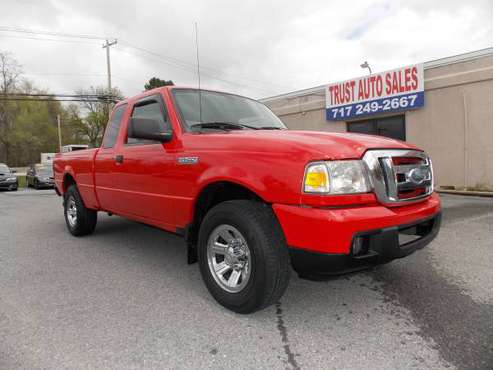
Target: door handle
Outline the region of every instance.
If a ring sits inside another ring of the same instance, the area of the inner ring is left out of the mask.
[[[121,163],[119,164],[123,163],[124,157],[123,155],[116,155],[115,158],[115,162],[117,163]]]

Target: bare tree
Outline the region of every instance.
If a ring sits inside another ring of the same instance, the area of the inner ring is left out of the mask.
[[[111,107],[108,103],[107,97],[110,96],[117,99],[121,99],[122,94],[118,89],[114,88],[109,93],[108,89],[101,87],[92,87],[87,90],[78,90],[76,93],[80,95],[91,95],[80,103],[82,112],[84,113],[84,117],[79,125],[81,134],[85,135],[91,146],[96,147],[100,145],[102,138],[108,120],[109,110]],[[94,95],[101,97],[101,102],[94,102]]]
[[[12,58],[11,53],[5,52],[0,51],[0,90],[3,94],[7,94],[13,92],[17,86],[20,79],[21,71],[21,67],[16,60]]]
[[[21,67],[15,59],[13,59],[10,53],[0,51],[0,94],[5,95],[15,92],[17,86],[20,81],[21,71]],[[5,162],[9,162],[10,147],[9,138],[12,128],[12,124],[15,107],[14,103],[4,100],[0,100],[0,146],[4,147],[0,149],[0,157],[3,150]]]

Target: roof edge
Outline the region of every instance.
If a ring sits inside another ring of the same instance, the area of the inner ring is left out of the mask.
[[[489,56],[493,56],[493,47],[488,47],[490,48],[486,48],[474,51],[437,59],[429,61],[423,63],[425,70],[463,62],[471,61],[480,58]],[[290,92],[276,95],[259,99],[258,100],[264,103],[275,100],[281,98],[291,98],[318,93],[322,90],[324,90],[327,84],[323,84],[315,87],[297,90]]]

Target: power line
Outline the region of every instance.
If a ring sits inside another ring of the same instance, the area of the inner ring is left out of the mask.
[[[168,63],[172,63],[194,70],[196,69],[196,65],[173,57],[165,56],[145,48],[135,45],[124,40],[119,40],[121,44],[126,46],[148,54],[159,58],[168,61]],[[232,75],[234,74],[225,71],[206,66],[201,65],[201,71],[207,70],[221,74],[228,74]],[[237,78],[244,80],[248,80],[252,82],[260,83],[264,83],[266,82],[257,79],[253,79],[249,77],[238,75],[233,75]],[[271,86],[275,86],[285,88],[291,88],[283,85],[271,84]],[[208,76],[212,78],[217,78],[209,73]]]
[[[5,96],[18,96],[39,97],[102,97],[106,98],[109,97],[114,97],[114,96],[106,94],[66,94],[62,93],[62,94],[40,93],[12,93],[6,94],[0,93],[0,97]]]
[[[41,98],[27,97],[11,97],[3,98],[5,97],[0,97],[0,101],[27,101],[48,102],[52,101],[55,102],[87,102],[98,103],[102,103],[104,102],[99,99],[94,99],[86,98],[80,99],[75,98],[71,99],[65,98],[58,99],[54,98],[47,98],[39,97]]]
[[[56,32],[39,30],[35,30],[23,28],[15,27],[0,27],[0,31],[23,33],[42,35],[53,36],[73,38],[80,38],[96,40],[105,40],[105,37],[93,35],[76,34],[70,33]]]
[[[25,39],[43,41],[61,42],[78,44],[93,45],[99,45],[99,43],[93,42],[89,42],[77,40],[67,40],[59,39],[41,38],[26,36],[6,35],[2,34],[0,37],[8,38],[21,39]]]
[[[123,40],[119,40],[120,43],[128,47],[150,55],[169,65],[179,68],[191,73],[195,73],[196,66],[193,64],[179,59],[163,55]],[[50,36],[72,38],[95,40],[105,40],[108,38],[102,36],[82,34],[78,34],[37,30],[15,27],[0,27],[0,31],[7,32],[24,33],[28,34]],[[260,88],[260,86],[235,82],[218,76],[208,72],[204,72],[202,73],[210,78],[230,84],[245,88],[253,88],[262,90],[270,93],[271,89]],[[201,66],[202,70],[214,71],[220,74],[229,74],[233,76],[233,74],[217,69],[205,66]],[[46,41],[57,41],[83,43],[75,40],[63,40],[40,38],[33,38],[31,39]],[[248,80],[255,83],[265,83],[262,81],[253,79],[244,76],[234,75],[236,79]],[[289,88],[289,87],[270,83],[269,86],[275,86],[285,88]],[[119,51],[123,51],[121,48],[117,48]],[[88,44],[92,44],[94,43],[86,42]]]
[[[63,72],[59,73],[55,72],[30,72],[24,73],[23,71],[23,75],[31,76],[55,76],[78,77],[105,77],[108,75],[104,73],[75,73]],[[126,80],[135,83],[139,83],[142,81],[138,81],[119,74],[113,74],[112,72],[112,79],[114,78]]]
[[[0,31],[8,32],[25,33],[37,35],[45,35],[61,37],[79,38],[99,40],[106,40],[106,38],[101,36],[89,35],[85,35],[69,33],[64,33],[47,31],[26,29],[24,28],[4,27],[0,27]],[[163,59],[167,59],[171,62],[184,66],[195,68],[194,64],[175,58],[171,57],[166,57],[160,54],[126,41],[120,39],[120,43],[126,45],[131,48],[138,50]],[[37,40],[58,41],[65,41],[70,42],[75,40],[44,39],[32,38]],[[15,37],[19,38],[19,36],[14,36],[4,35],[4,37]],[[204,68],[213,70],[212,68],[208,67],[202,67]],[[97,44],[95,43],[89,43],[92,44]]]
[[[19,33],[25,33],[37,35],[44,35],[61,37],[80,38],[98,40],[106,40],[106,37],[93,35],[88,35],[68,33],[53,32],[49,31],[36,30],[32,30],[23,28],[7,27],[0,27],[0,31],[14,32]],[[168,59],[173,62],[184,66],[188,66],[192,68],[195,68],[194,64],[175,58],[167,56],[167,57],[155,52],[145,48],[136,45],[127,41],[121,40],[119,42],[131,48],[156,56],[164,59]],[[203,69],[207,69],[221,73],[225,72],[213,68],[202,66]],[[36,40],[59,41],[56,39],[38,39]],[[69,39],[64,41],[70,41]],[[95,43],[89,43],[92,44],[97,44]]]
[[[103,73],[63,73],[51,72],[30,72],[28,73],[22,73],[25,75],[49,76],[54,76],[52,75],[61,76],[90,76],[103,77],[107,75]],[[118,75],[112,74],[112,76],[116,76]]]
[[[244,83],[235,82],[230,80],[225,79],[205,72],[201,72],[201,74],[209,77],[216,80],[224,82],[228,84],[237,86],[245,88],[253,88],[267,92],[272,92],[264,88],[260,88],[259,86],[248,85]],[[151,57],[144,54],[140,54],[140,56],[152,59],[156,59],[163,63],[168,64],[169,66],[184,70],[192,74],[196,74],[196,67],[191,67],[180,64],[174,63],[163,58],[159,57]],[[128,54],[136,54],[118,47],[114,49]]]
[[[12,93],[10,94],[0,94],[0,101],[50,101],[67,102],[71,101],[76,102],[89,102],[102,103],[110,101],[115,102],[119,100],[119,98],[115,96],[103,94],[65,94],[31,93]]]
[[[194,74],[195,67],[192,64],[169,57],[165,57],[159,54],[143,48],[125,42],[121,42],[128,47],[148,54],[173,67],[181,69]],[[0,37],[23,39],[28,39],[42,41],[63,42],[81,44],[98,45],[98,43],[92,42],[87,42],[75,40],[50,39],[25,36],[0,35]],[[246,88],[254,88],[259,89],[270,94],[271,91],[257,86],[247,85],[232,81],[207,73],[202,73],[210,78],[227,83],[228,84]],[[134,54],[120,48],[116,48],[119,50],[130,54]],[[139,54],[141,57],[148,57],[143,54]],[[203,68],[211,70],[208,66]],[[3,31],[0,27],[0,31]],[[117,77],[124,78],[119,76]]]

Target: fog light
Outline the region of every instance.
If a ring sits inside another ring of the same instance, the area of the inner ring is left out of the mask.
[[[352,250],[353,256],[356,256],[366,254],[367,251],[365,245],[365,239],[362,237],[355,237],[353,241]]]

